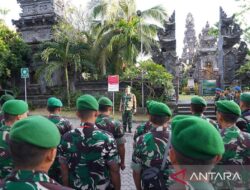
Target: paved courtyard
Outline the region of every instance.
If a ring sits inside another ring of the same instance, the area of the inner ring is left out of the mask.
[[[125,160],[126,168],[125,170],[121,172],[121,178],[122,182],[121,186],[121,190],[136,190],[133,179],[132,172],[131,168],[130,167],[131,160],[133,148],[133,136],[135,128],[137,125],[135,122],[133,125],[132,133],[126,133],[125,136],[127,141],[126,144],[126,158]],[[72,122],[74,126],[79,126],[80,124],[78,120],[72,119],[71,118],[71,122]]]

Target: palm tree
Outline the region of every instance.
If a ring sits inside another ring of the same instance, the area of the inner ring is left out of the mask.
[[[71,86],[74,90],[73,84],[74,86],[74,81],[70,79],[70,77],[75,76],[76,72],[79,71],[84,64],[88,64],[88,54],[90,47],[89,42],[89,38],[87,34],[80,33],[77,31],[70,25],[66,23],[61,23],[55,27],[53,41],[49,42],[45,42],[43,45],[43,50],[40,55],[42,59],[45,63],[38,69],[36,75],[39,76],[44,75],[46,81],[50,83],[52,82],[51,79],[52,74],[56,71],[61,70],[64,72],[65,80],[66,83],[67,101],[69,108],[71,104],[70,99],[70,81],[73,81]]]
[[[158,23],[162,24],[166,16],[165,10],[160,6],[156,6],[147,10],[140,12],[136,10],[135,0],[119,0],[113,1],[101,0],[92,5],[88,8],[91,10],[93,17],[97,19],[92,24],[92,33],[96,35],[93,51],[94,57],[94,62],[100,66],[101,72],[104,76],[106,73],[106,69],[107,65],[113,65],[115,72],[119,72],[123,67],[127,67],[132,64],[134,64],[141,48],[141,43],[143,43],[143,49],[146,53],[150,53],[152,45],[158,45],[156,38],[158,25],[154,23]]]

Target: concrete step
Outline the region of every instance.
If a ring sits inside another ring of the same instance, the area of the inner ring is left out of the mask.
[[[181,114],[189,114],[190,113],[191,115],[191,111],[189,110],[178,110],[178,113]],[[204,114],[215,115],[215,111],[214,110],[210,111],[206,110],[204,113]]]

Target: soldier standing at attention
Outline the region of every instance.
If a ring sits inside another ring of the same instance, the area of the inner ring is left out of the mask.
[[[241,116],[237,121],[236,125],[241,129],[239,130],[250,133],[250,93],[243,93],[242,95],[241,93],[240,100]]]
[[[137,125],[134,135],[134,142],[136,142],[136,139],[140,136],[147,133],[148,132],[152,129],[153,129],[153,126],[151,122],[150,121],[149,119],[147,122],[145,122],[141,123],[138,127]],[[147,101],[146,106],[147,110],[147,114],[148,120],[150,115],[148,108],[151,102],[154,102],[152,101]]]
[[[7,95],[2,95],[0,99],[0,104],[2,108],[3,105],[6,101],[15,99],[12,95],[6,94]],[[0,114],[0,128],[4,123],[4,115],[1,111]]]
[[[136,111],[137,105],[136,100],[136,96],[132,93],[131,92],[131,87],[129,86],[127,86],[125,90],[125,92],[121,99],[120,104],[120,106],[119,111],[122,112],[122,116],[123,126],[125,133],[127,130],[127,126],[130,134],[131,133],[132,125],[132,116]]]
[[[4,115],[4,121],[5,121],[3,125],[0,129],[0,147],[1,151],[0,158],[0,179],[2,179],[12,172],[13,165],[12,159],[9,152],[9,143],[8,145],[9,139],[9,133],[12,126],[15,122],[22,119],[27,117],[28,107],[27,103],[21,100],[9,100],[3,104],[2,111]]]
[[[96,120],[96,124],[99,129],[110,132],[113,136],[117,144],[118,153],[120,158],[120,166],[123,171],[125,168],[125,144],[126,140],[124,136],[124,134],[123,127],[121,122],[116,120],[113,120],[110,116],[112,112],[113,103],[112,102],[109,98],[105,97],[101,97],[98,101],[99,105],[99,114]]]
[[[0,189],[5,190],[26,190],[30,189],[35,190],[47,189],[52,190],[70,190],[70,188],[64,187],[59,184],[48,176],[47,173],[49,169],[53,162],[56,155],[56,148],[60,141],[60,134],[58,130],[54,124],[46,118],[41,116],[32,116],[25,119],[19,121],[14,124],[10,132],[10,150],[13,160],[15,167],[12,173],[3,180],[0,184]]]
[[[239,106],[233,101],[223,100],[225,101],[219,101],[216,103],[217,109],[217,120],[221,129],[221,135],[223,139],[225,147],[225,154],[224,152],[221,162],[220,160],[220,164],[227,165],[250,165],[250,135],[247,133],[240,131],[240,129],[236,126],[236,122],[240,116],[241,115],[241,111]]]
[[[110,184],[110,179],[115,190],[120,190],[120,181],[119,164],[117,148],[115,141],[111,134],[97,128],[95,123],[98,113],[99,106],[97,101],[92,95],[83,95],[78,98],[76,103],[77,111],[77,115],[80,119],[81,122],[80,127],[72,130],[63,135],[60,145],[58,146],[59,156],[59,160],[61,165],[63,184],[71,187],[77,190],[87,190],[91,189],[96,190],[106,190]]]
[[[73,130],[73,126],[70,121],[64,118],[60,115],[62,108],[63,105],[60,99],[53,97],[52,97],[47,100],[47,109],[49,113],[48,119],[54,123],[58,127],[59,131],[61,134],[62,135],[71,130],[72,128]]]
[[[188,116],[180,115],[173,118],[171,125],[172,132],[171,142],[170,157],[171,163],[177,172],[181,170],[185,169],[186,171],[185,175],[182,180],[185,184],[178,183],[178,182],[169,188],[171,190],[179,189],[202,190],[212,190],[214,189],[212,185],[209,181],[200,181],[197,179],[190,179],[194,171],[197,175],[199,172],[203,173],[210,172],[215,164],[220,160],[222,155],[224,152],[224,145],[221,137],[218,131],[208,122],[200,118],[193,116]]]
[[[133,176],[136,187],[137,190],[146,189],[158,189],[159,183],[158,186],[155,186],[153,180],[152,182],[144,183],[142,178],[142,174],[147,168],[155,167],[160,169],[162,164],[166,145],[167,145],[169,138],[169,125],[168,123],[172,115],[171,111],[167,105],[159,102],[154,101],[149,104],[148,108],[150,116],[150,120],[154,128],[146,134],[140,136],[136,141],[132,157],[131,167],[133,171]],[[160,172],[163,174],[163,179],[167,187],[168,173],[168,167],[170,163],[167,158],[164,169]]]
[[[65,135],[64,134],[72,129],[73,129],[73,127],[70,121],[64,118],[60,115],[62,108],[63,105],[60,99],[54,97],[50,97],[47,101],[47,109],[49,113],[48,119],[54,123],[57,127],[61,135]],[[58,156],[56,156],[55,160],[51,167],[49,171],[49,176],[58,182],[62,182],[61,176],[61,172]]]
[[[206,109],[207,105],[207,103],[205,99],[199,96],[195,96],[191,98],[191,109],[192,115],[199,117],[206,120],[212,124],[215,128],[219,130],[219,128],[217,124],[214,120],[208,118],[203,114]]]

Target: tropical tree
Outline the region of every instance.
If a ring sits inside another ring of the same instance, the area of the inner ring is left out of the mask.
[[[88,60],[88,54],[90,47],[90,42],[89,37],[86,33],[80,32],[71,25],[65,22],[61,22],[54,28],[53,37],[54,35],[53,41],[49,42],[45,42],[42,46],[41,58],[45,63],[37,71],[37,76],[41,76],[44,75],[45,79],[48,83],[52,83],[52,74],[60,70],[62,70],[64,74],[66,85],[67,99],[67,103],[70,108],[71,103],[70,100],[70,89],[75,90],[74,85],[76,73],[84,67],[89,69],[90,63]]]
[[[166,16],[166,12],[160,5],[144,11],[137,11],[136,7],[135,0],[122,0],[112,1],[102,0],[88,8],[92,11],[93,18],[96,19],[92,24],[92,34],[96,34],[93,50],[93,60],[100,68],[102,74],[105,75],[107,71],[107,66],[111,67],[111,71],[118,73],[122,71],[122,68],[128,67],[132,65],[136,62],[136,58],[140,52],[142,47],[145,53],[149,53],[152,46],[158,44],[156,39],[158,24],[162,24]],[[141,42],[143,45],[141,48]]]

